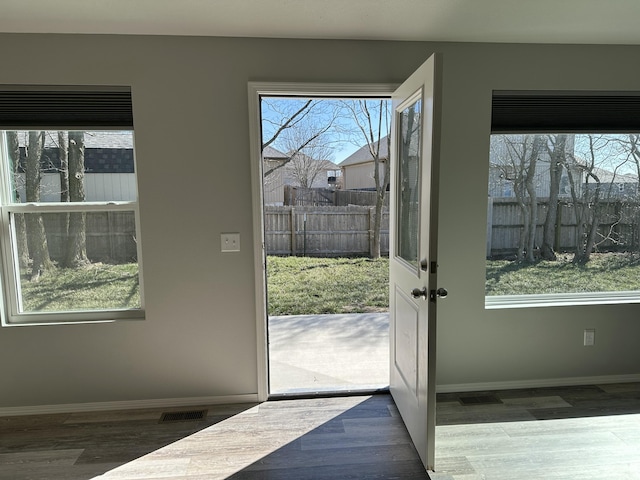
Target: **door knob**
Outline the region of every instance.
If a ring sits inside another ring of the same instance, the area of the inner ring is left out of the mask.
[[[412,297],[414,298],[418,298],[422,297],[424,299],[428,298],[427,297],[427,289],[428,288],[424,287],[422,289],[416,288],[414,288],[411,292]]]
[[[446,298],[448,294],[448,291],[444,288],[438,288],[440,289],[430,291],[430,301],[435,302],[437,298]]]

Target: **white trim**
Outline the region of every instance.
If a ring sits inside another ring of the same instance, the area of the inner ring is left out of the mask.
[[[281,96],[292,95],[303,95],[307,97],[366,97],[391,96],[398,86],[397,84],[355,83],[351,84],[347,83],[307,83],[285,82],[249,82],[249,91],[257,93],[259,95],[277,95]]]
[[[257,376],[258,398],[262,401],[266,401],[269,395],[268,374],[268,349],[267,345],[268,337],[267,327],[265,263],[264,247],[263,202],[261,151],[260,96],[269,95],[288,95],[301,94],[311,97],[325,97],[358,96],[363,97],[390,96],[398,88],[396,84],[343,84],[319,83],[262,82],[248,82],[248,93],[249,133],[251,170],[254,256],[256,320],[257,344]]]
[[[640,374],[629,374],[627,375],[618,375],[583,377],[577,377],[546,379],[507,381],[477,383],[455,384],[437,385],[436,390],[439,393],[450,393],[480,391],[486,391],[529,388],[559,387],[568,386],[591,385],[599,385],[617,383],[625,383],[640,382]]]
[[[77,212],[92,212],[115,211],[136,211],[137,202],[127,201],[103,201],[101,202],[69,202],[63,203],[59,202],[53,203],[12,203],[2,207],[10,213],[54,213]]]
[[[248,89],[249,125],[249,132],[253,217],[253,235],[254,255],[256,324],[257,350],[257,381],[258,397],[260,401],[266,401],[269,395],[268,376],[268,344],[266,297],[266,271],[264,247],[263,201],[261,147],[261,136],[260,89],[255,85],[249,82]]]
[[[593,305],[614,304],[621,304],[640,303],[640,291],[613,291],[611,292],[588,292],[553,294],[511,295],[489,296],[485,296],[485,309],[525,308],[538,307],[561,306]]]
[[[8,407],[0,408],[0,416],[13,416],[70,413],[102,411],[160,408],[201,406],[231,404],[255,403],[259,402],[257,393],[240,395],[197,397],[140,400],[122,401],[81,403],[16,407]]]

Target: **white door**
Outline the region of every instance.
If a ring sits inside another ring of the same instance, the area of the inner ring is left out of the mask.
[[[446,291],[437,287],[437,182],[439,143],[439,84],[437,72],[437,57],[433,55],[395,91],[393,98],[394,108],[394,128],[392,132],[392,182],[390,248],[390,388],[399,411],[425,467],[429,470],[434,468],[436,303],[438,298],[446,296]]]

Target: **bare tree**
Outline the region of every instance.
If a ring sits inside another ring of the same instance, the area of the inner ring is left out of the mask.
[[[68,161],[69,198],[71,202],[82,202],[86,199],[84,187],[85,155],[84,132],[80,131],[71,131],[68,136],[69,140]],[[89,263],[86,251],[86,213],[82,212],[72,212],[69,216],[67,249],[65,253],[64,265],[67,267],[77,267]]]
[[[43,274],[50,270],[54,267],[49,255],[47,239],[42,216],[40,213],[25,214],[26,228],[28,235],[28,245],[32,260],[31,279],[36,280]],[[26,201],[31,203],[40,202],[41,178],[41,160],[44,147],[45,131],[31,131],[28,135],[28,145],[26,159]]]
[[[294,182],[300,187],[309,188],[313,187],[314,183],[319,176],[325,175],[327,162],[332,160],[333,151],[330,146],[331,140],[326,138],[326,134],[316,136],[317,130],[308,125],[303,126],[284,132],[281,144],[285,146],[287,150],[289,159],[288,172]],[[307,141],[312,138],[313,140]]]
[[[536,234],[538,217],[537,213],[538,205],[536,182],[538,159],[545,144],[545,138],[541,135],[505,135],[492,137],[492,150],[494,158],[493,162],[513,185],[513,190],[523,218],[523,227],[520,234],[517,252],[517,260],[532,263],[536,261]]]
[[[555,251],[556,226],[558,215],[560,186],[563,168],[565,162],[568,134],[558,134],[556,135],[549,135],[546,147],[549,158],[549,191],[548,206],[543,227],[543,239],[540,251],[541,259],[554,261],[557,259]]]
[[[565,166],[568,176],[576,223],[574,263],[583,264],[588,262],[596,244],[599,225],[603,207],[601,203],[603,189],[603,185],[598,174],[597,166],[598,162],[602,162],[602,152],[605,144],[609,141],[606,136],[586,135],[584,139],[586,148],[583,148],[579,159],[572,155],[566,157],[567,164]],[[584,176],[584,184],[582,178],[575,179],[574,172],[581,171]]]
[[[525,246],[526,250],[526,261],[530,263],[535,262],[535,242],[538,219],[538,207],[536,186],[534,181],[536,174],[536,169],[539,155],[544,146],[545,138],[541,135],[533,135],[529,153],[528,154],[528,164],[524,180],[524,184],[528,197],[529,222]]]
[[[331,130],[338,115],[338,111],[334,103],[327,100],[315,99],[298,100],[294,99],[279,99],[266,97],[261,99],[263,113],[267,105],[272,115],[262,117],[263,137],[261,152],[268,146],[273,146],[287,152],[288,158],[266,169],[263,173],[265,179],[278,170],[286,166],[307,149],[321,144],[321,138]],[[296,138],[295,142],[284,140]]]
[[[380,239],[383,209],[390,181],[390,163],[389,159],[390,145],[390,114],[389,99],[359,99],[357,100],[342,100],[343,105],[355,125],[355,131],[352,135],[352,139],[357,139],[356,144],[362,145],[363,141],[367,146],[369,154],[373,162],[373,171],[376,196],[374,223],[372,234],[371,258],[380,258]],[[413,125],[415,118],[412,112],[408,120]]]

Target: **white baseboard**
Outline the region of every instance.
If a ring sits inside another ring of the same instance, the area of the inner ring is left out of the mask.
[[[137,400],[125,401],[83,403],[10,407],[0,407],[0,416],[13,416],[101,411],[158,408],[185,407],[230,404],[255,403],[259,402],[258,394],[178,398]],[[437,393],[450,393],[480,391],[569,386],[640,382],[640,374],[630,374],[628,375],[619,375],[527,380],[438,385],[436,389]]]
[[[100,411],[179,407],[185,407],[230,404],[258,403],[258,394],[245,394],[243,395],[178,398],[156,399],[123,401],[44,405],[17,407],[0,407],[0,416],[14,416],[44,414],[70,413]]]
[[[640,382],[640,374],[631,374],[629,375],[618,375],[604,376],[545,379],[493,382],[437,385],[436,389],[437,393],[449,393],[479,391],[506,390],[511,389],[552,387],[605,384],[620,383]]]

